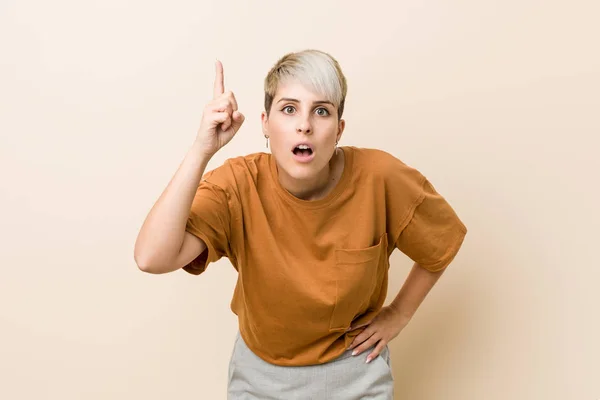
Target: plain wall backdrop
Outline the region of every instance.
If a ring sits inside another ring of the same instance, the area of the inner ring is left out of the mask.
[[[238,321],[229,308],[236,272],[226,258],[210,266],[204,275],[194,276],[181,270],[161,276],[139,272],[133,258],[133,246],[140,226],[194,141],[204,106],[211,98],[216,57],[224,63],[226,89],[232,89],[247,120],[234,139],[211,160],[210,170],[228,158],[266,149],[259,122],[263,104],[263,80],[271,66],[287,52],[315,48],[329,52],[339,61],[350,85],[344,117],[348,123],[340,144],[383,149],[423,172],[452,205],[470,230],[462,249],[404,331],[390,343],[397,399],[540,399],[600,399],[600,311],[598,244],[600,237],[598,137],[600,133],[600,100],[599,3],[595,1],[368,1],[169,1],[3,1],[0,5],[0,238],[0,399],[226,399],[227,371]],[[413,262],[397,250],[391,257],[388,303],[395,297]]]

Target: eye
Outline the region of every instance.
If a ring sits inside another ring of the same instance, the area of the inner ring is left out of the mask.
[[[330,114],[328,110],[326,108],[322,107],[321,107],[317,109],[317,111],[322,110],[326,113],[324,114],[318,114],[321,116],[325,116]]]
[[[294,107],[292,106],[288,106],[284,107],[281,111],[282,111],[286,114],[290,114],[288,113],[284,110],[289,109],[294,109]]]

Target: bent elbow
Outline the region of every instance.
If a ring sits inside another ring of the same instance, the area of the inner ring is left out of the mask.
[[[173,267],[173,263],[161,263],[157,262],[134,255],[135,262],[139,270],[146,273],[155,274],[163,274],[168,273],[174,271],[179,268]]]
[[[134,252],[134,260],[139,270],[143,272],[155,274],[161,269],[157,267],[156,263],[151,260],[147,257],[145,257],[141,255],[136,252]]]

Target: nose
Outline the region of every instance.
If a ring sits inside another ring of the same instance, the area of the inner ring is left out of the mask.
[[[310,114],[306,115],[298,115],[298,117],[296,121],[297,127],[296,129],[297,133],[304,133],[305,135],[312,134],[311,114],[310,116]]]
[[[311,130],[310,124],[308,122],[304,121],[305,122],[300,123],[298,127],[297,128],[297,133],[303,133],[308,134],[312,133]]]

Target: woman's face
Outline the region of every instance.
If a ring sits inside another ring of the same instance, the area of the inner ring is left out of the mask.
[[[328,164],[335,150],[336,143],[341,137],[345,124],[345,120],[338,120],[337,107],[328,102],[324,97],[309,90],[299,83],[294,81],[288,81],[280,84],[273,100],[269,118],[263,110],[262,117],[263,133],[269,137],[271,151],[280,166],[280,174],[285,174],[284,179],[304,181],[308,184],[314,184],[326,179],[329,172]],[[301,142],[307,144],[311,150],[305,150],[301,151],[296,148]]]

